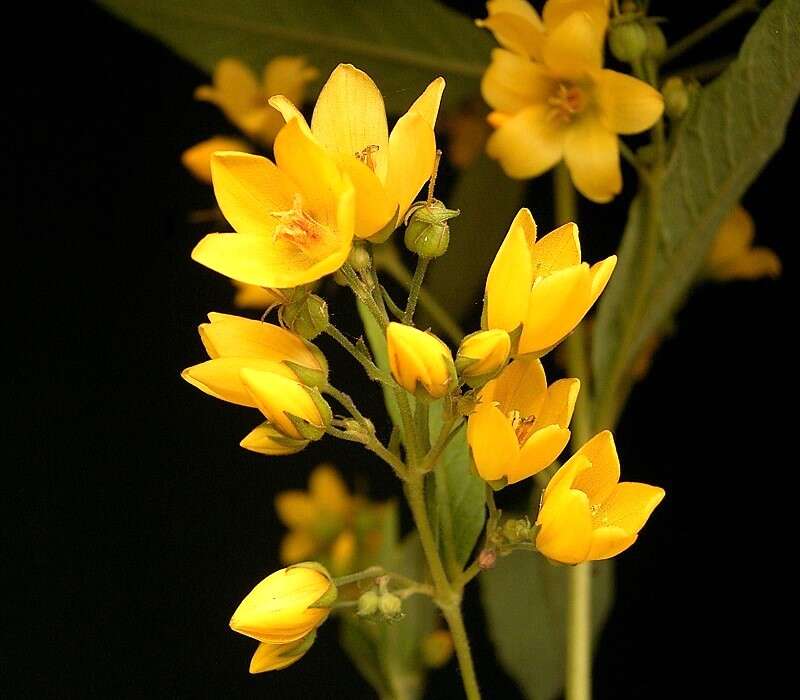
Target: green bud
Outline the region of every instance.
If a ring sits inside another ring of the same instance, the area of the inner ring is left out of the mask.
[[[352,248],[348,258],[348,263],[358,272],[369,270],[371,263],[371,259],[369,254],[363,245],[356,244]]]
[[[635,63],[643,56],[648,47],[648,40],[646,29],[636,20],[614,24],[609,31],[609,47],[613,56],[619,60],[628,63]]]
[[[378,611],[379,598],[380,598],[377,592],[374,590],[368,590],[359,597],[357,605],[357,615],[364,617],[368,617],[373,615]]]
[[[527,516],[519,519],[511,519],[505,522],[503,526],[503,535],[509,543],[514,544],[529,542],[532,540],[533,530],[530,522]]]
[[[286,306],[282,307],[280,314],[280,319],[283,325],[307,340],[312,340],[323,332],[329,324],[327,304],[321,297],[313,294],[308,294]]]
[[[396,595],[389,593],[385,593],[379,597],[378,607],[381,613],[387,620],[392,621],[400,619],[403,615],[402,608],[402,600]]]
[[[314,424],[303,418],[285,411],[285,413],[303,439],[310,440],[319,440],[325,433],[326,427],[330,425],[333,417],[331,409],[317,388],[304,385],[304,388],[314,403],[319,413],[323,423],[321,427]]]
[[[666,38],[660,28],[653,21],[644,23],[644,29],[646,33],[647,43],[647,47],[646,52],[649,57],[659,62],[664,58],[667,48]]]
[[[662,94],[664,98],[665,111],[670,118],[674,120],[679,119],[683,116],[689,107],[690,99],[689,91],[684,82],[680,77],[671,77],[667,79],[662,87]]]
[[[447,209],[443,203],[435,199],[430,203],[421,203],[413,206],[406,218],[406,229],[404,239],[407,248],[421,257],[434,258],[441,256],[446,252],[449,245],[449,226],[447,221],[459,215],[461,211]]]

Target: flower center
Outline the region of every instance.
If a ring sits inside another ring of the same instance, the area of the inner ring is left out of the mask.
[[[295,245],[299,248],[307,248],[321,241],[327,233],[327,228],[322,224],[314,219],[308,212],[303,209],[303,201],[300,193],[293,196],[292,208],[286,211],[271,212],[271,216],[279,221],[273,233],[273,240],[285,240]]]
[[[607,526],[609,523],[608,513],[602,510],[602,504],[594,504],[590,506],[591,516],[593,521],[595,521],[595,527]]]
[[[518,410],[512,410],[507,414],[511,422],[512,427],[514,430],[520,446],[531,436],[536,418],[535,416],[522,416]]]
[[[586,105],[586,97],[584,91],[580,88],[574,85],[560,83],[555,93],[548,98],[548,103],[550,107],[548,114],[550,119],[559,121],[563,123],[568,123],[572,120],[573,116],[583,111]]]
[[[376,166],[374,155],[381,147],[378,145],[369,145],[355,154],[356,158],[367,165],[374,173]]]

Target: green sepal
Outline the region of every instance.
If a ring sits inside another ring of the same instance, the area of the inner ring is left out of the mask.
[[[328,375],[327,368],[323,370],[312,369],[288,360],[283,360],[283,364],[290,368],[295,374],[300,382],[306,386],[322,389],[328,385]]]

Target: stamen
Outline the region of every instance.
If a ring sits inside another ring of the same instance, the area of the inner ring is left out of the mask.
[[[576,86],[562,83],[558,87],[556,94],[548,98],[548,103],[551,107],[548,113],[548,118],[566,123],[570,122],[575,114],[581,113],[585,106],[585,97],[583,91]]]
[[[355,157],[359,160],[364,163],[374,172],[376,165],[373,154],[380,150],[380,145],[369,145],[360,151],[355,153]]]
[[[273,239],[277,240],[281,238],[288,240],[302,247],[320,240],[323,234],[324,227],[303,209],[303,202],[301,194],[294,194],[291,210],[271,212],[272,216],[280,221],[273,233]]]
[[[510,420],[520,446],[528,439],[533,432],[533,426],[537,417],[532,415],[523,417],[518,410],[512,410],[507,414]]]

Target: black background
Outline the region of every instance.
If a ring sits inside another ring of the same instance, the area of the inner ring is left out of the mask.
[[[251,677],[246,673],[253,642],[230,632],[226,621],[244,593],[278,565],[277,547],[282,531],[271,505],[276,491],[304,486],[311,465],[331,458],[354,483],[366,483],[373,498],[398,495],[396,484],[380,464],[356,449],[324,441],[294,458],[270,461],[236,447],[257,419],[251,411],[216,402],[179,380],[179,370],[204,358],[195,328],[209,310],[232,311],[230,283],[189,261],[189,251],[205,230],[187,223],[188,212],[211,205],[211,191],[193,180],[178,163],[181,150],[213,134],[233,132],[213,107],[193,101],[192,90],[206,78],[165,48],[88,4],[22,22],[23,52],[6,68],[15,78],[3,131],[9,139],[12,227],[4,231],[5,268],[10,274],[6,405],[10,412],[6,523],[9,640],[4,664],[12,697],[283,697],[368,698],[372,694],[336,645],[334,625],[325,626],[315,647],[302,662],[283,672]],[[780,483],[796,464],[781,425],[789,392],[788,328],[796,319],[788,245],[797,231],[790,191],[797,140],[794,119],[787,142],[743,200],[756,219],[759,242],[774,248],[785,262],[781,280],[702,286],[679,317],[677,332],[658,353],[654,371],[635,391],[617,435],[626,478],[663,485],[669,494],[632,550],[618,558],[618,598],[597,656],[595,682],[597,698],[671,697],[687,688],[716,687],[731,654],[756,653],[760,638],[743,630],[759,623],[765,590],[756,588],[754,570],[782,563],[769,550],[784,524]],[[612,251],[634,183],[626,171],[626,197],[605,208],[582,202],[582,242],[589,261]],[[467,599],[467,621],[486,698],[522,697],[495,661],[473,587]],[[655,3],[672,20],[665,29],[671,39],[679,38],[726,3]],[[379,400],[347,360],[331,348],[334,376],[377,414]],[[738,21],[691,59],[702,60],[732,51],[753,18]],[[455,663],[431,676],[429,697],[459,696]],[[545,230],[551,218],[547,178],[532,185],[529,203]],[[341,297],[333,302],[334,318],[354,334],[355,321]],[[31,60],[31,42],[44,48],[42,65]],[[482,17],[478,2],[467,9]],[[769,592],[780,596],[777,578]]]

